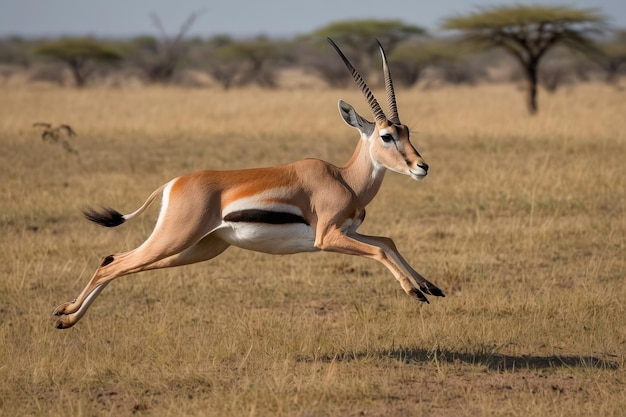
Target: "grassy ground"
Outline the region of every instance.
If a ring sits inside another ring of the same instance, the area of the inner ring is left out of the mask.
[[[53,329],[50,313],[57,304],[74,298],[90,278],[101,256],[137,247],[152,230],[157,208],[131,223],[110,231],[81,220],[80,209],[87,205],[106,205],[128,212],[138,207],[153,189],[174,176],[205,168],[237,168],[270,165],[313,156],[339,164],[348,160],[358,136],[340,120],[335,102],[342,97],[367,114],[363,98],[356,91],[228,91],[155,88],[117,90],[5,89],[0,97],[0,312],[0,415],[293,416],[558,416],[623,416],[626,409],[626,304],[625,95],[603,86],[583,86],[540,98],[540,115],[527,117],[520,92],[509,86],[398,92],[400,118],[413,129],[413,141],[431,166],[427,180],[419,183],[391,172],[369,210],[363,233],[390,235],[411,264],[449,295],[426,306],[411,301],[388,272],[374,262],[329,253],[273,257],[232,248],[209,263],[124,277],[109,285],[77,326],[64,332]],[[78,156],[41,140],[32,122],[69,123],[79,134],[71,140]]]

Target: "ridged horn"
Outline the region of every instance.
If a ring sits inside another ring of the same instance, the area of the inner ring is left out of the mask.
[[[395,124],[400,124],[397,107],[394,89],[392,80],[385,53],[381,43],[377,38],[376,41],[378,43],[380,51],[382,58],[383,69],[385,82],[385,87],[387,96],[387,100],[390,113],[390,121]]]
[[[348,60],[339,48],[329,36],[327,40],[340,56],[365,97],[377,122],[385,122],[387,119],[378,102],[362,77]]]

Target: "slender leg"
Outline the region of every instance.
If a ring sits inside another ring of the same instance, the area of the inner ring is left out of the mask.
[[[397,266],[387,248],[375,239],[358,239],[353,235],[349,236],[342,233],[342,231],[336,228],[332,228],[322,234],[318,234],[318,239],[315,246],[322,250],[366,257],[377,261],[381,263],[393,274],[407,294],[421,301],[428,302],[428,300],[420,290],[415,287],[411,279]]]
[[[86,310],[108,283],[117,278],[128,274],[132,272],[140,272],[145,266],[174,254],[160,251],[149,252],[150,246],[144,243],[141,247],[126,253],[107,256],[96,271],[94,275],[78,297],[74,301],[61,304],[54,310],[53,315],[62,316],[56,323],[56,327],[63,329],[73,326],[84,314]]]
[[[371,236],[359,234],[355,232],[353,232],[348,235],[362,242],[377,246],[384,250],[393,260],[396,264],[410,274],[410,276],[417,282],[415,282],[420,289],[427,294],[445,297],[444,292],[437,287],[412,268],[408,262],[404,259],[397,249],[392,239],[385,237]]]
[[[108,285],[110,281],[99,285],[92,290],[85,299],[84,301],[75,312],[60,317],[55,324],[55,328],[63,329],[68,328],[72,326],[81,319],[84,314],[91,304],[103,289]],[[53,314],[58,315],[57,310],[62,306],[58,306]],[[69,302],[64,304],[70,304]]]
[[[86,299],[91,296],[94,291],[103,284],[107,283],[116,278],[136,272],[142,271],[144,267],[165,258],[173,255],[187,248],[184,247],[180,248],[174,247],[171,252],[159,250],[146,242],[139,247],[126,253],[116,254],[105,257],[88,284],[74,301],[59,305],[54,311],[53,315],[63,315],[72,314],[78,311]]]
[[[73,302],[60,305],[54,312],[54,315],[61,316],[56,323],[56,327],[63,329],[71,327],[81,319],[90,305],[111,280],[121,276],[149,270],[178,266],[209,260],[222,253],[229,245],[229,244],[212,235],[209,235],[190,247],[177,254],[169,256],[151,263],[133,268],[117,275],[98,274],[106,265],[100,267],[90,282],[80,295],[78,299]],[[107,263],[108,257],[107,257],[103,263]]]

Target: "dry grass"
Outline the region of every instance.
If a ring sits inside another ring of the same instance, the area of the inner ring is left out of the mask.
[[[275,257],[232,249],[209,263],[125,277],[109,286],[78,325],[67,331],[54,331],[49,314],[57,304],[75,297],[88,280],[102,255],[131,248],[142,242],[152,228],[156,211],[114,231],[101,229],[80,219],[79,209],[89,204],[110,205],[124,211],[135,209],[154,188],[175,175],[205,168],[234,168],[275,164],[313,156],[339,164],[347,161],[357,138],[338,116],[335,101],[343,97],[367,114],[358,91],[222,91],[156,88],[119,90],[6,89],[0,97],[0,166],[2,201],[0,224],[0,312],[0,415],[295,416],[451,416],[554,416],[623,415],[626,405],[626,329],[625,312],[626,230],[624,162],[626,101],[622,93],[600,86],[582,86],[557,95],[540,97],[540,116],[526,117],[520,95],[509,85],[465,89],[399,92],[400,117],[414,129],[413,139],[433,169],[427,180],[421,183],[390,173],[362,228],[365,233],[391,235],[411,263],[449,294],[425,306],[410,301],[389,273],[376,263],[346,256],[315,254]],[[80,136],[71,139],[78,156],[41,140],[31,124],[38,121],[70,124]]]

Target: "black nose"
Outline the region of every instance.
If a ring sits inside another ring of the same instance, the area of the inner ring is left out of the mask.
[[[428,163],[427,165],[424,161],[423,163],[418,164],[418,167],[422,168],[425,172],[427,172],[429,168]]]

